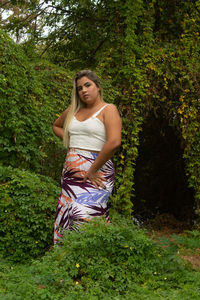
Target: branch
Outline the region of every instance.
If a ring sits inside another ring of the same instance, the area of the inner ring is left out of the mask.
[[[107,36],[105,39],[101,41],[97,47],[92,51],[89,57],[89,58],[93,57],[96,53],[102,46],[107,39]]]
[[[61,33],[65,30],[68,29],[74,25],[75,24],[70,24],[70,25],[66,27],[66,24],[64,25],[60,28],[61,29],[57,31],[52,34],[52,38],[54,34],[55,35],[59,33]],[[40,58],[41,58],[45,52],[49,49],[54,42],[53,38],[48,45],[47,43],[47,45],[40,55],[39,54]]]

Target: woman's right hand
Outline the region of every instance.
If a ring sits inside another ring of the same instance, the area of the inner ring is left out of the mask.
[[[104,180],[99,171],[95,172],[90,171],[92,170],[87,170],[89,171],[84,175],[83,182],[86,182],[88,178],[94,186],[98,189],[99,189],[99,187],[103,188],[104,190],[105,186],[103,182]]]

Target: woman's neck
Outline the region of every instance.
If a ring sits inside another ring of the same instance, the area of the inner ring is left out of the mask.
[[[100,99],[99,101],[95,101],[95,103],[87,103],[83,106],[86,108],[91,109],[99,107],[103,104],[104,104],[104,101]]]

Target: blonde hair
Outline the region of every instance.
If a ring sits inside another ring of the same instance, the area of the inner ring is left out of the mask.
[[[98,77],[93,71],[89,70],[82,70],[75,75],[73,83],[73,88],[72,93],[71,104],[64,123],[64,129],[63,142],[64,146],[68,148],[69,144],[69,127],[73,118],[73,117],[80,109],[82,107],[85,105],[81,100],[78,93],[77,88],[77,80],[81,79],[82,77],[86,77],[95,83],[96,85],[99,89],[101,100],[103,100],[103,93],[99,78]]]

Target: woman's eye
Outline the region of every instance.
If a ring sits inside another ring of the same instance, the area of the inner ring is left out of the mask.
[[[86,83],[85,86],[88,87],[91,85],[88,83]]]

